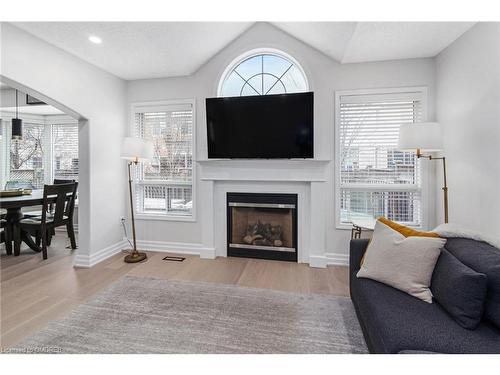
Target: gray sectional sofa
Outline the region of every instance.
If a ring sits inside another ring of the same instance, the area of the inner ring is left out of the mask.
[[[491,353],[500,354],[500,250],[483,242],[460,238],[449,238],[445,246],[446,251],[461,262],[455,262],[464,265],[482,275],[486,286],[482,285],[486,295],[478,296],[483,302],[475,312],[479,315],[474,329],[467,329],[457,323],[457,316],[466,315],[467,311],[446,309],[436,299],[430,304],[374,280],[356,277],[362,257],[368,245],[368,240],[362,239],[350,240],[350,293],[369,351],[373,353]],[[447,294],[460,305],[459,298],[472,298],[473,294],[466,294],[469,283],[459,290],[443,290],[443,286],[452,285],[456,281],[452,278],[449,284],[441,283],[440,297]],[[436,266],[433,277],[437,284],[440,275],[449,279],[449,266]],[[456,312],[455,316],[449,312]]]

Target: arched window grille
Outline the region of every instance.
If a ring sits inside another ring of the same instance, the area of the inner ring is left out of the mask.
[[[308,83],[304,72],[298,63],[291,57],[280,51],[268,50],[261,50],[248,53],[237,59],[227,68],[222,77],[219,84],[218,96],[224,97],[279,94],[303,92],[308,91]]]

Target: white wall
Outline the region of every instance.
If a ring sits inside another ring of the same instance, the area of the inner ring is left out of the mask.
[[[9,89],[4,89],[0,90],[0,106],[3,107],[15,107],[16,103],[16,91],[15,89],[7,88]],[[26,94],[20,91],[18,93],[18,105],[19,107],[24,106],[29,106],[26,102]]]
[[[205,98],[217,96],[217,86],[221,75],[228,64],[239,55],[254,48],[267,47],[283,50],[297,59],[306,72],[311,89],[315,94],[315,158],[333,160],[334,130],[334,91],[338,90],[416,86],[427,86],[429,90],[428,120],[434,120],[434,93],[435,69],[433,59],[418,59],[371,63],[341,65],[314,49],[267,23],[258,23],[230,44],[191,76],[173,78],[129,81],[127,88],[127,96],[128,104],[135,102],[182,98],[195,98],[197,111],[196,118],[197,143],[196,147],[197,159],[207,159],[205,103]],[[202,215],[198,214],[196,223],[164,221],[138,221],[137,226],[138,238],[144,240],[194,243],[212,246],[202,234],[202,228],[205,224]],[[327,252],[347,254],[350,231],[335,229],[334,214],[334,197],[333,162],[328,178],[328,193],[325,204],[330,208],[327,217]],[[211,195],[200,187],[200,181],[196,181],[197,185],[197,211],[203,210],[205,203],[213,199]]]
[[[82,265],[89,265],[100,251],[122,240],[120,217],[125,216],[125,189],[126,185],[125,164],[120,158],[121,144],[124,135],[126,119],[126,85],[124,81],[89,64],[9,24],[1,23],[1,79],[10,86],[18,88],[48,103],[80,120],[79,138],[80,144],[79,156],[80,170],[79,204],[79,245],[77,261]]]
[[[443,125],[445,133],[444,154],[447,159],[447,166],[449,190],[450,223],[456,223],[485,233],[494,238],[499,238],[500,220],[500,23],[479,23],[468,31],[436,57],[437,85],[437,120]],[[438,210],[439,217],[438,222],[442,222],[442,210]],[[441,191],[436,194],[441,201]],[[442,173],[440,168],[438,176]]]

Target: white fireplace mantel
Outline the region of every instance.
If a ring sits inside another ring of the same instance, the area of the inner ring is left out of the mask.
[[[326,182],[327,178],[326,173],[330,160],[306,159],[274,159],[266,160],[260,159],[256,160],[252,159],[209,159],[196,161],[200,166],[200,179],[203,181],[216,180],[225,181],[278,181],[301,182]]]
[[[197,172],[201,181],[201,188],[206,195],[213,198],[208,202],[204,202],[204,209],[201,214],[204,224],[203,228],[205,243],[211,247],[215,247],[215,256],[227,256],[226,225],[226,192],[271,193],[296,193],[298,197],[298,233],[299,241],[298,254],[299,262],[306,263],[313,267],[326,267],[325,255],[326,243],[326,208],[324,202],[331,160],[305,159],[275,159],[271,160],[223,159],[196,160],[199,167]]]

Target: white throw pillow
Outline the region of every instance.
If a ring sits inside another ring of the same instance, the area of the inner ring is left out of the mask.
[[[433,271],[442,248],[447,239],[426,237],[407,237],[377,220],[372,238],[366,252],[363,264],[357,274],[357,278],[369,278],[383,283],[405,292],[428,303],[432,303],[432,294],[429,288]]]

